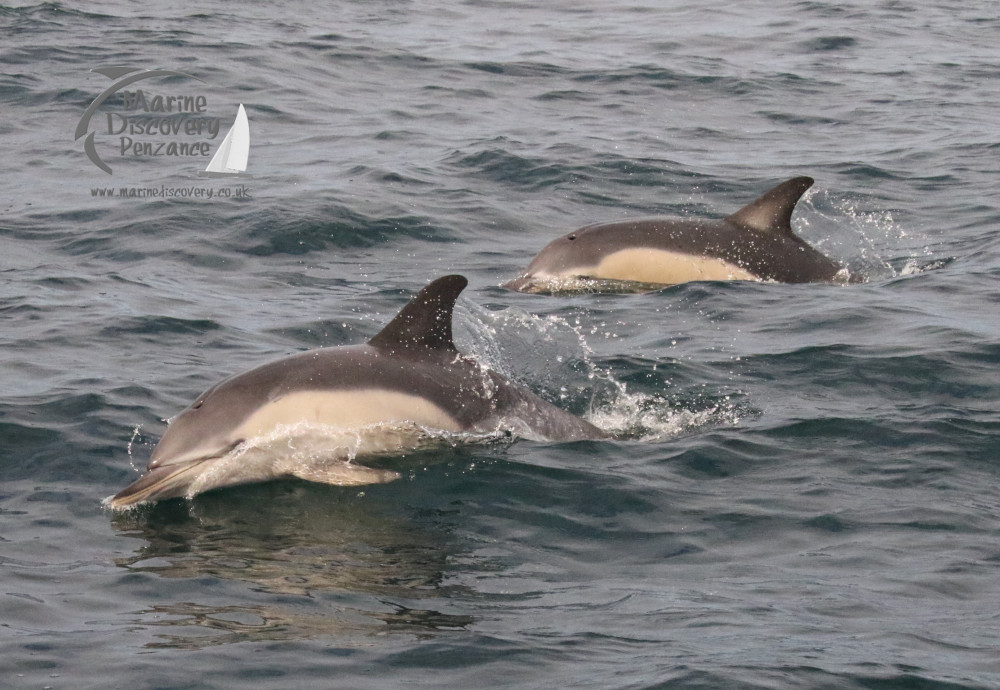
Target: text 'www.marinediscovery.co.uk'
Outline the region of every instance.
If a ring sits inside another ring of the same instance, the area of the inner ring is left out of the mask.
[[[91,188],[92,197],[133,198],[177,198],[184,199],[197,198],[201,199],[224,198],[247,198],[251,196],[249,188],[243,185],[233,187],[223,187],[218,189],[197,187],[168,187],[164,186],[156,187],[113,187]]]

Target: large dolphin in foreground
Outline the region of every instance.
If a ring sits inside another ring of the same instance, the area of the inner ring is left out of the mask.
[[[420,291],[381,332],[362,345],[314,349],[278,360],[224,380],[198,397],[194,403],[172,420],[152,454],[147,473],[107,501],[112,509],[179,496],[191,497],[209,489],[288,476],[337,485],[354,485],[392,481],[398,474],[354,464],[355,457],[410,451],[434,437],[454,438],[464,433],[488,435],[507,430],[523,436],[556,441],[606,438],[607,434],[589,423],[558,408],[458,352],[452,340],[452,315],[455,301],[468,282],[463,276],[453,275],[437,279]]]
[[[856,282],[846,270],[811,247],[791,230],[790,221],[796,203],[814,181],[809,177],[798,177],[780,184],[737,212],[720,220],[661,218],[624,221],[589,225],[554,240],[537,255],[522,275],[506,284],[507,288],[527,292],[558,291],[573,287],[573,281],[586,280],[624,281],[652,285],[671,285],[690,281],[757,280],[792,283],[815,282]]]

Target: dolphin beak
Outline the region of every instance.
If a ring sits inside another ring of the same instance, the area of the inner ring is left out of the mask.
[[[112,497],[108,502],[109,508],[120,509],[146,502],[154,501],[183,496],[192,480],[201,469],[201,462],[194,462],[181,465],[170,465],[153,469]]]
[[[110,499],[109,507],[119,509],[145,502],[155,501],[184,496],[188,488],[202,470],[205,462],[224,457],[243,443],[245,439],[238,439],[217,452],[186,458],[182,455],[165,458],[157,456],[158,447],[154,451],[145,474]]]

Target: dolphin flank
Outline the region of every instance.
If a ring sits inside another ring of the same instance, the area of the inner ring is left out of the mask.
[[[858,282],[859,278],[848,275],[847,270],[814,249],[792,231],[790,221],[796,203],[814,181],[803,175],[780,184],[737,212],[722,219],[692,219],[656,218],[589,225],[558,238],[541,250],[521,276],[507,283],[504,287],[525,292],[563,291],[572,281],[583,279],[641,283],[652,287],[704,280],[754,280],[793,283],[816,282]]]
[[[151,456],[146,473],[107,501],[112,508],[182,496],[190,497],[210,489],[288,476],[337,485],[354,485],[392,481],[399,474],[352,463],[353,458],[415,450],[436,434],[488,434],[506,430],[542,440],[561,441],[605,438],[609,435],[586,421],[560,409],[458,352],[452,340],[452,317],[455,301],[468,282],[463,276],[453,275],[436,279],[417,294],[381,332],[362,345],[314,349],[284,358],[228,378],[206,391],[172,421]]]

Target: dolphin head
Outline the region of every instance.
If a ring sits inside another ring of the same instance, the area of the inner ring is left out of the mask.
[[[170,421],[166,431],[152,453],[148,465],[149,469],[165,466],[186,464],[224,456],[245,440],[239,433],[241,424],[250,412],[250,406],[244,403],[245,398],[228,394],[228,381],[215,386],[198,397],[195,402]]]

